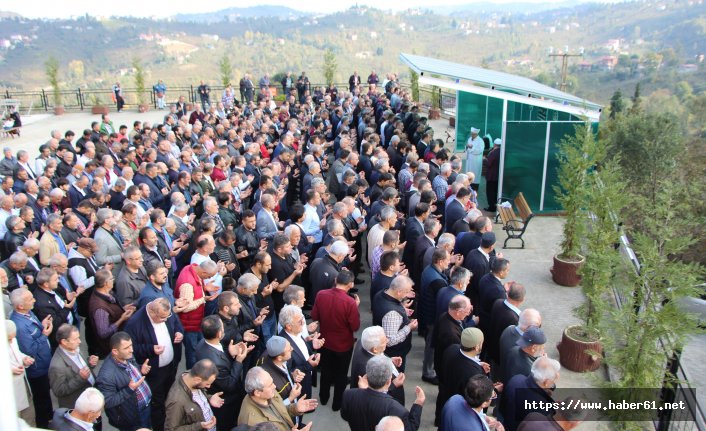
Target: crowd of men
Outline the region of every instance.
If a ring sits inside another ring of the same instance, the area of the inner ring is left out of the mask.
[[[283,80],[288,100],[275,108],[265,98],[235,101],[228,108],[172,105],[161,124],[136,121],[129,127],[115,126],[107,114],[80,134],[53,131],[34,161],[24,149],[14,154],[7,148],[0,163],[0,254],[0,274],[18,416],[33,426],[63,430],[101,430],[101,415],[119,430],[311,430],[306,414],[325,404],[354,430],[419,430],[423,406],[435,409],[435,422],[443,430],[568,430],[580,422],[573,412],[532,412],[524,400],[549,400],[559,375],[559,362],[544,356],[545,337],[538,310],[521,308],[527,292],[521,284],[507,280],[511,263],[496,251],[492,220],[476,207],[475,174],[463,172],[462,161],[435,139],[427,120],[392,76],[382,82],[373,71],[363,88],[356,72],[347,91],[330,88],[310,94],[290,78]],[[405,399],[405,373],[420,373],[433,395],[416,386],[412,404]],[[422,364],[408,358],[415,332],[425,340]],[[365,314],[371,313],[373,325],[357,336]],[[177,373],[182,359],[187,372]]]

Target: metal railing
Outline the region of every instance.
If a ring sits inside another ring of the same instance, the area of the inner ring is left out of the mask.
[[[654,424],[656,431],[706,431],[706,417],[701,401],[697,399],[695,389],[689,386],[689,382],[685,371],[681,363],[681,350],[675,350],[671,356],[665,356],[665,373],[673,376],[676,381],[671,386],[666,380],[661,392],[661,401],[671,403],[683,401],[687,408],[676,411],[666,409],[658,412],[658,416]],[[641,267],[639,260],[636,255],[627,236],[623,233],[620,240],[620,249],[625,257],[629,260],[635,273],[639,274]],[[626,299],[614,288],[613,292],[617,307],[622,308]],[[660,339],[660,345],[666,350],[667,344],[664,339]],[[622,224],[616,223],[617,228],[622,232]],[[614,222],[617,222],[617,217],[613,216]]]
[[[114,105],[112,88],[103,88],[93,89],[78,88],[60,91],[62,106],[67,110],[84,110],[95,105],[109,106]],[[52,90],[24,91],[5,89],[0,94],[1,98],[18,100],[23,108],[31,106],[36,110],[50,111],[56,106]],[[201,101],[198,91],[198,84],[186,86],[167,86],[166,101],[174,104],[180,96],[185,96],[188,103],[195,103]],[[439,93],[442,115],[447,116],[455,115],[456,107],[456,94],[442,89]],[[137,88],[121,88],[122,93],[126,106],[136,106],[140,98]],[[433,97],[431,87],[419,86],[419,103],[428,109],[432,106]],[[151,87],[146,89],[142,95],[144,102],[156,108],[157,104],[156,94]],[[211,102],[220,101],[222,92],[226,88],[221,85],[209,86],[211,90],[210,98]],[[233,86],[235,98],[240,98],[241,94],[239,86]],[[335,83],[338,89],[348,89],[348,83]],[[270,85],[280,94],[282,89],[279,84]],[[400,83],[402,88],[409,90],[411,86],[407,83]],[[327,85],[319,83],[312,83],[311,88],[319,87]],[[255,91],[259,89],[256,84]]]

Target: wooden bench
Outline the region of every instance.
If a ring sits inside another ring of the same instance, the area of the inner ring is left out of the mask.
[[[11,137],[14,139],[15,136],[19,137],[20,135],[20,127],[12,127],[14,128],[6,129],[0,129],[0,137]]]
[[[517,210],[517,214],[511,206],[504,206],[501,204],[497,207],[499,215],[503,225],[503,230],[507,231],[507,237],[504,242],[503,248],[507,248],[507,242],[511,239],[520,239],[522,244],[521,248],[524,248],[525,244],[522,237],[526,230],[527,226],[534,215],[521,191],[514,199],[514,205]]]

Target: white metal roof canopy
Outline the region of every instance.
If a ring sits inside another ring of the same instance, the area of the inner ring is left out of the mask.
[[[424,57],[401,53],[400,60],[420,75],[419,83],[478,94],[565,112],[594,121],[598,121],[602,106],[542,84],[528,78],[501,72]],[[452,78],[453,81],[436,78],[429,75],[435,75]],[[460,80],[470,81],[470,84],[461,83]]]

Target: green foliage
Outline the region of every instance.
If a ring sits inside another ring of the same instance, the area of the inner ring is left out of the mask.
[[[689,127],[699,136],[706,137],[706,93],[702,93],[691,98],[689,104],[690,115],[689,118]]]
[[[95,106],[104,106],[103,100],[102,99],[99,93],[91,93],[89,97],[92,105]]]
[[[286,72],[278,72],[271,76],[270,81],[272,85],[279,85],[281,82],[286,76]]]
[[[335,79],[335,76],[337,68],[337,64],[336,57],[334,53],[331,49],[327,49],[324,54],[323,61],[323,74],[325,82],[327,86],[333,84]]]
[[[632,105],[629,112],[633,114],[639,113],[641,109],[641,102],[640,83],[638,82],[635,87],[634,93],[632,97]]]
[[[691,85],[686,81],[681,81],[676,84],[675,91],[676,95],[682,103],[688,103],[693,95],[693,89]]]
[[[558,175],[558,185],[553,186],[558,200],[565,212],[565,222],[563,228],[563,234],[560,257],[566,260],[579,260],[580,256],[581,240],[584,234],[585,226],[583,215],[586,199],[586,192],[588,188],[588,171],[595,166],[595,138],[589,123],[576,126],[574,135],[563,139],[559,145],[557,157],[559,162]]]
[[[611,98],[610,105],[610,119],[615,119],[617,115],[623,112],[625,108],[625,103],[622,96],[622,93],[619,88],[618,90],[616,90]]]
[[[441,108],[441,90],[440,88],[436,86],[432,86],[431,89],[431,102],[432,108],[439,109]]]
[[[621,213],[628,200],[619,164],[616,160],[606,161],[605,142],[598,140],[592,149],[598,167],[588,174],[586,193],[586,207],[591,211],[591,219],[585,219],[587,223],[584,248],[586,256],[585,265],[581,268],[582,288],[586,297],[586,303],[579,314],[588,330],[600,332],[600,322],[607,310],[608,297],[621,261],[621,256],[615,245],[619,243],[620,239],[616,216]]]
[[[410,83],[411,93],[413,101],[418,102],[419,100],[419,76],[415,71],[410,68]]]
[[[703,267],[674,258],[693,245],[694,237],[683,227],[694,221],[689,212],[689,203],[677,182],[663,181],[663,192],[658,195],[656,205],[642,207],[642,216],[650,222],[651,228],[644,231],[633,230],[630,235],[634,240],[634,250],[641,263],[639,274],[627,270],[624,274],[625,279],[615,285],[624,301],[621,309],[614,309],[604,324],[605,330],[611,333],[605,344],[607,362],[619,372],[620,379],[613,385],[624,388],[647,387],[661,387],[664,374],[664,365],[667,357],[682,347],[686,337],[698,331],[697,322],[694,316],[685,313],[681,307],[680,298],[699,295],[696,286],[704,274]]]
[[[231,63],[228,57],[227,53],[223,55],[223,56],[219,62],[220,79],[223,86],[228,86],[231,82],[232,77],[233,73],[233,68]]]
[[[684,153],[683,131],[679,124],[679,119],[670,113],[655,113],[637,112],[630,115],[618,117],[605,132],[609,155],[619,157],[625,180],[631,187],[631,191],[647,200],[644,204],[651,205],[656,204],[657,195],[663,193],[661,182],[673,175],[678,167],[679,156]]]
[[[59,62],[54,56],[50,56],[45,62],[45,72],[50,85],[52,88],[53,97],[55,106],[61,106],[62,103],[59,82]]]
[[[134,57],[132,61],[132,65],[134,70],[134,79],[137,96],[138,103],[141,105],[146,103],[145,94],[146,96],[145,79],[145,73],[144,68],[141,61],[138,57]]]

